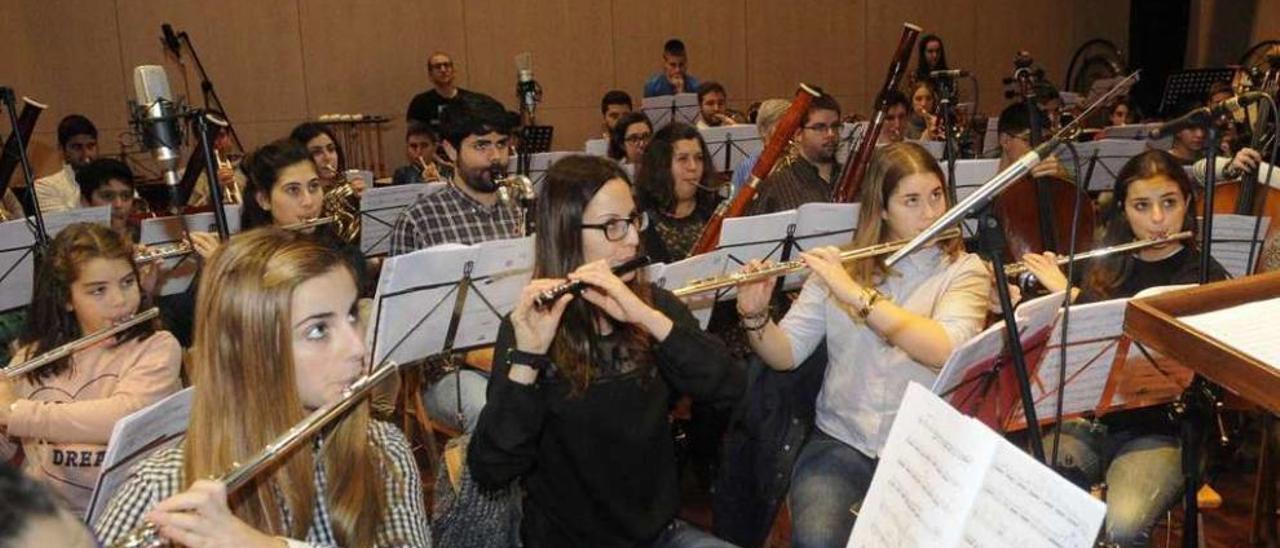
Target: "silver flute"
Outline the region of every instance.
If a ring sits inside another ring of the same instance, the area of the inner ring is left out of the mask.
[[[1192,231],[1183,231],[1177,233],[1101,248],[1077,254],[1075,256],[1061,255],[1056,258],[1056,264],[1060,266],[1072,262],[1076,262],[1088,259],[1097,258],[1117,253],[1129,252],[1170,242],[1187,239],[1193,236]],[[1005,272],[1007,276],[1014,277],[1028,273],[1029,269],[1023,261],[1006,265]]]
[[[155,246],[150,246],[145,250],[134,255],[134,262],[140,264],[172,258],[189,254],[194,251],[190,242],[184,240],[174,243]]]
[[[107,328],[100,329],[88,335],[62,345],[24,362],[3,369],[3,374],[10,379],[14,379],[71,355],[78,351],[96,344],[144,322],[152,320],[158,316],[160,310],[154,307],[136,314],[125,321]]]
[[[341,397],[317,409],[271,442],[251,458],[218,478],[226,487],[226,494],[230,496],[258,475],[272,468],[285,457],[328,425],[345,416],[347,411],[359,403],[379,384],[398,370],[399,364],[393,361],[386,361],[376,369],[358,379],[344,391]],[[157,527],[152,522],[145,522],[109,546],[113,548],[158,548],[168,542],[159,536]]]

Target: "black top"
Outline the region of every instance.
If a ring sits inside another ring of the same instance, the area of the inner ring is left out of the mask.
[[[645,251],[654,262],[669,263],[680,261],[688,257],[690,252],[700,237],[710,216],[697,210],[681,219],[673,217],[654,209],[647,211],[650,221],[648,229],[640,235]]]
[[[461,88],[457,88],[457,93],[451,98],[445,99],[436,89],[433,88],[425,92],[417,94],[412,100],[408,108],[406,117],[408,121],[416,120],[426,124],[432,128],[438,128],[441,111],[445,107],[461,100],[468,95],[479,95]]]
[[[675,451],[668,420],[669,407],[675,393],[689,394],[697,401],[712,403],[736,402],[745,392],[745,377],[718,340],[700,330],[694,317],[672,293],[653,287],[654,306],[675,323],[667,339],[652,346],[654,367],[637,370],[621,352],[601,352],[612,359],[596,361],[599,375],[581,396],[569,397],[569,384],[559,377],[542,375],[534,385],[521,385],[508,379],[508,349],[514,347],[514,331],[509,317],[503,320],[498,336],[487,401],[469,446],[469,464],[473,476],[483,486],[503,486],[521,477],[527,494],[521,531],[527,547],[627,547],[648,545],[675,518],[679,504]],[[617,348],[615,337],[607,336],[600,341],[603,349]]]
[[[1129,298],[1141,291],[1153,287],[1199,283],[1200,263],[1200,253],[1188,246],[1184,246],[1181,250],[1166,258],[1150,262],[1137,259],[1132,260],[1132,269],[1112,295],[1102,295],[1084,289],[1076,302],[1080,304],[1118,298]],[[1211,260],[1208,280],[1212,282],[1226,279],[1230,276],[1223,267],[1215,260]]]

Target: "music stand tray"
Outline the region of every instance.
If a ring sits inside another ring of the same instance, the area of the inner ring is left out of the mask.
[[[1231,280],[1169,292],[1150,297],[1131,300],[1127,308],[1124,330],[1129,337],[1168,356],[1178,356],[1180,362],[1212,381],[1275,413],[1280,413],[1280,370],[1222,342],[1181,321],[1179,317],[1223,309],[1280,295],[1280,271]]]

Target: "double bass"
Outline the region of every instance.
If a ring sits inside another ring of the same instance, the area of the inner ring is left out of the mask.
[[[1239,175],[1239,179],[1222,182],[1215,187],[1214,213],[1270,217],[1272,221],[1265,234],[1257,235],[1257,239],[1268,241],[1280,230],[1280,190],[1264,182],[1259,182],[1260,168]],[[1268,153],[1275,144],[1276,130],[1269,101],[1258,102],[1251,126],[1250,147],[1267,157]],[[1268,69],[1264,72],[1260,72],[1251,87],[1269,94],[1274,97],[1280,82],[1280,51],[1267,56]]]
[[[1080,190],[1075,183],[1064,178],[1047,176],[1033,178],[1029,176],[1008,187],[994,202],[994,213],[1003,226],[1007,239],[1006,258],[1011,261],[1019,261],[1024,254],[1048,251],[1063,254],[1069,252],[1074,218],[1074,205]],[[1019,52],[1015,62],[1014,83],[1028,112],[1030,131],[1029,144],[1032,149],[1043,141],[1044,117],[1036,103],[1040,72],[1031,69],[1033,59],[1025,52]],[[1081,196],[1079,224],[1075,232],[1075,250],[1092,249],[1095,217],[1092,201],[1088,196]]]

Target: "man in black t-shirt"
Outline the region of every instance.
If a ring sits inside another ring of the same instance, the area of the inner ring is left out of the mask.
[[[418,94],[412,99],[407,111],[407,121],[418,121],[433,129],[438,129],[440,114],[445,106],[452,104],[469,95],[475,95],[473,92],[454,86],[455,72],[455,66],[450,56],[443,52],[437,51],[428,58],[428,74],[434,88]]]

